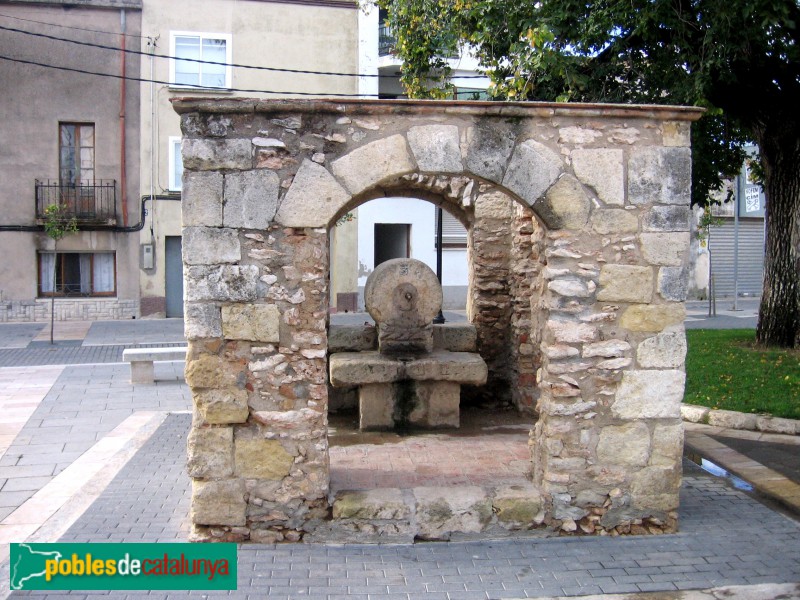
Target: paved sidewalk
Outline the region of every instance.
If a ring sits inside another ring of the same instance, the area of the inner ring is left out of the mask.
[[[644,537],[576,537],[403,545],[244,545],[239,550],[239,590],[230,594],[207,592],[99,593],[118,599],[197,597],[425,600],[462,600],[634,593],[641,600],[650,592],[667,592],[657,599],[677,598],[678,591],[742,585],[747,587],[691,596],[695,598],[800,598],[797,586],[775,586],[800,582],[800,522],[772,509],[732,485],[729,479],[715,477],[686,460],[679,534]],[[185,472],[185,440],[191,423],[189,393],[181,375],[183,363],[156,363],[158,382],[148,385],[131,386],[127,364],[99,361],[95,364],[0,368],[0,411],[5,415],[0,431],[0,599],[8,585],[7,541],[178,541],[187,540],[190,482]],[[72,350],[90,353],[113,352],[121,346],[182,343],[182,329],[177,322],[135,321],[97,323],[62,331],[58,345],[45,349],[67,361]],[[714,462],[722,467],[730,457],[752,470],[746,476],[773,482],[769,468],[747,455],[748,448],[725,449],[733,433],[690,426],[686,443],[705,439],[709,455],[718,449]],[[42,347],[41,324],[18,326],[0,325],[0,367],[4,351],[35,357]],[[86,598],[98,593],[43,594],[15,592],[12,597]],[[384,445],[366,458],[377,464],[388,458],[404,462]],[[800,460],[800,452],[765,454],[764,461]],[[507,444],[524,436],[505,430],[497,437]],[[761,437],[761,444],[780,444],[786,436]],[[762,435],[743,431],[739,439],[748,441]],[[514,469],[515,452],[509,448],[505,460]],[[791,482],[794,470],[778,475]]]

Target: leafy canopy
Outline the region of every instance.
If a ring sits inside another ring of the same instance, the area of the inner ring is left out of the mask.
[[[799,131],[797,109],[800,103],[800,10],[797,0],[542,0],[533,3],[517,0],[373,0],[388,13],[387,21],[396,37],[396,53],[403,61],[401,80],[411,97],[445,97],[449,94],[447,57],[467,44],[491,81],[490,93],[495,99],[703,105],[709,113],[693,127],[694,166],[693,173],[693,203],[706,203],[710,190],[721,190],[723,177],[736,175],[745,157],[742,145],[749,140],[757,140],[773,119],[784,119],[790,131]]]

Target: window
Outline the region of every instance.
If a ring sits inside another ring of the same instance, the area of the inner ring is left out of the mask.
[[[169,139],[169,178],[168,189],[171,191],[182,191],[182,183],[183,167],[181,151],[181,137],[175,136],[171,136]]]
[[[443,210],[442,213],[442,248],[465,248],[467,245],[467,232],[462,223],[448,212]]]
[[[93,296],[113,296],[116,292],[115,254],[111,252],[103,253],[46,253],[39,253],[39,296],[48,296],[52,294],[55,275],[55,285],[56,295],[70,297]]]
[[[71,123],[59,123],[59,174],[61,186],[74,186],[82,184],[91,184],[94,180],[95,133],[93,124]]]
[[[175,57],[170,62],[170,84],[177,86],[186,86],[216,88],[231,88],[231,66],[225,66],[231,64],[231,36],[227,34],[217,34],[182,32],[171,32],[171,56]],[[211,64],[195,61],[208,61],[226,64]]]

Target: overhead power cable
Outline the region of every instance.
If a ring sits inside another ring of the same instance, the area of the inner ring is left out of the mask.
[[[340,93],[316,92],[284,91],[257,89],[231,88],[216,88],[194,84],[179,84],[181,88],[197,89],[205,91],[236,92],[281,95],[293,95],[327,97],[380,97],[376,94]],[[6,61],[83,74],[148,83],[153,83],[167,85],[176,85],[167,81],[120,75],[108,73],[103,73],[70,67],[53,65],[39,62],[0,55],[0,60]]]
[[[3,30],[46,39],[106,50],[149,57],[164,58],[164,59],[235,68],[314,75],[348,77],[380,78],[395,79],[396,75],[350,73],[344,72],[334,72],[270,67],[233,63],[229,63],[188,58],[184,58],[132,49],[123,49],[113,46],[90,42],[80,41],[42,33],[32,32],[16,28],[0,25],[0,30]],[[465,75],[452,77],[456,79],[486,79],[486,75]]]
[[[118,33],[99,30],[95,29],[70,26],[60,24],[41,21],[3,14],[0,14],[0,17],[26,22],[72,30],[103,34],[115,36],[122,35],[133,38],[144,39],[148,37],[142,35],[126,33]]]

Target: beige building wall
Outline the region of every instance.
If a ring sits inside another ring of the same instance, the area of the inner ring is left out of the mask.
[[[41,221],[37,221],[35,180],[52,180],[52,199],[59,198],[59,123],[94,124],[94,178],[115,181],[116,217],[104,222],[79,222],[80,231],[65,238],[59,245],[59,253],[114,253],[115,291],[102,296],[91,293],[57,298],[54,311],[57,320],[80,319],[130,318],[138,316],[139,283],[138,232],[119,229],[139,222],[139,92],[137,83],[127,82],[122,86],[119,79],[16,62],[0,61],[0,233],[0,321],[46,321],[50,314],[50,298],[39,298],[39,252],[53,251],[53,243],[41,229]],[[119,48],[124,15],[124,30],[133,37],[140,33],[141,0],[87,0],[77,7],[74,2],[19,0],[0,3],[4,25],[29,33],[5,31],[0,36],[0,54],[22,60],[92,72],[121,74],[120,52],[30,35],[36,33]],[[125,70],[136,76],[140,70],[138,56],[128,54],[125,59]],[[124,93],[124,116],[121,120],[121,97]]]
[[[306,2],[246,0],[144,0],[142,51],[159,55],[171,55],[171,32],[188,32],[229,35],[232,63],[297,70],[356,73],[358,69],[358,11],[355,3],[344,0]],[[229,92],[215,88],[209,91],[159,83],[141,85],[141,185],[142,193],[154,196],[140,240],[144,252],[150,245],[154,254],[153,267],[141,269],[141,315],[157,317],[167,315],[165,237],[181,236],[180,193],[170,185],[170,141],[180,137],[179,119],[171,107],[170,99],[176,97],[212,95],[274,98],[302,94],[357,94],[358,78],[256,70],[233,67]],[[170,82],[170,62],[167,58],[143,57],[141,66],[142,78]],[[254,90],[272,90],[275,94],[259,93]]]

